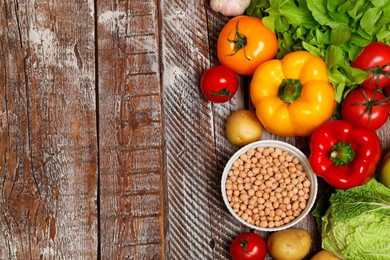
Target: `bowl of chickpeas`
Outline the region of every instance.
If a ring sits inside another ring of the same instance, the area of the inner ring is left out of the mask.
[[[243,147],[234,154],[227,163],[222,176],[221,189],[224,201],[229,211],[236,219],[250,228],[262,231],[276,231],[288,228],[295,225],[303,219],[304,219],[313,207],[317,194],[317,179],[311,168],[310,163],[304,153],[294,146],[285,142],[274,140],[261,140],[247,145]]]

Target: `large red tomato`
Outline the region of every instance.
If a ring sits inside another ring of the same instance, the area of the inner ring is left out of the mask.
[[[364,48],[355,61],[351,62],[351,66],[357,68],[368,71],[370,74],[369,78],[364,81],[361,85],[362,87],[374,90],[376,89],[380,89],[389,85],[390,85],[390,46],[384,43],[378,42],[373,42]]]
[[[363,126],[376,130],[386,123],[389,116],[390,108],[389,102],[384,94],[373,90],[361,88],[357,88],[349,93],[344,100],[342,104],[341,112],[342,118],[354,124],[354,125]]]
[[[255,233],[250,232],[246,232],[239,235],[235,238],[230,246],[230,253],[233,259],[234,260],[263,260],[267,253],[267,246],[265,240],[259,235]]]
[[[200,83],[200,87],[203,94],[209,101],[217,103],[221,103],[229,101],[235,94],[238,88],[239,84],[238,78],[234,71],[229,68],[225,66],[220,65],[211,67],[204,72],[201,79]]]

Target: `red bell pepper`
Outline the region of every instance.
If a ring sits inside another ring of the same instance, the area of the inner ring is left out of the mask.
[[[381,158],[381,143],[376,133],[370,128],[353,126],[350,122],[342,120],[333,120],[317,128],[313,133],[310,140],[310,147],[311,153],[309,158],[310,164],[315,174],[321,177],[332,186],[339,189],[346,189],[364,184],[370,180],[374,175],[378,164]]]

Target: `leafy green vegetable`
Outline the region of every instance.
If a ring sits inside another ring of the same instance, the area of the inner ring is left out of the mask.
[[[352,68],[350,64],[370,42],[377,41],[385,42],[390,45],[390,6],[387,0],[348,0],[344,1],[336,0],[253,0],[245,12],[249,15],[260,17],[265,25],[277,34],[279,50],[276,58],[281,58],[287,53],[298,50],[306,50],[326,61],[328,66],[329,79],[335,88],[335,98],[338,103],[354,88],[368,77],[368,73],[359,69]]]
[[[326,199],[318,200],[316,207],[313,213],[320,227],[322,239],[322,248],[343,259],[362,259],[366,260],[375,259],[390,259],[390,246],[389,242],[390,234],[390,189],[373,179],[364,185],[345,190],[337,190],[330,196],[329,203],[330,207],[326,203]]]

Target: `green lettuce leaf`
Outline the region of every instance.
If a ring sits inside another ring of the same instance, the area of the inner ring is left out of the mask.
[[[364,185],[345,190],[337,190],[331,196],[329,200],[330,205],[325,214],[321,217],[324,212],[323,203],[316,205],[315,214],[317,220],[321,231],[322,241],[322,248],[330,252],[343,259],[364,259],[368,260],[375,259],[390,259],[390,246],[389,242],[390,232],[390,189],[373,179]]]

